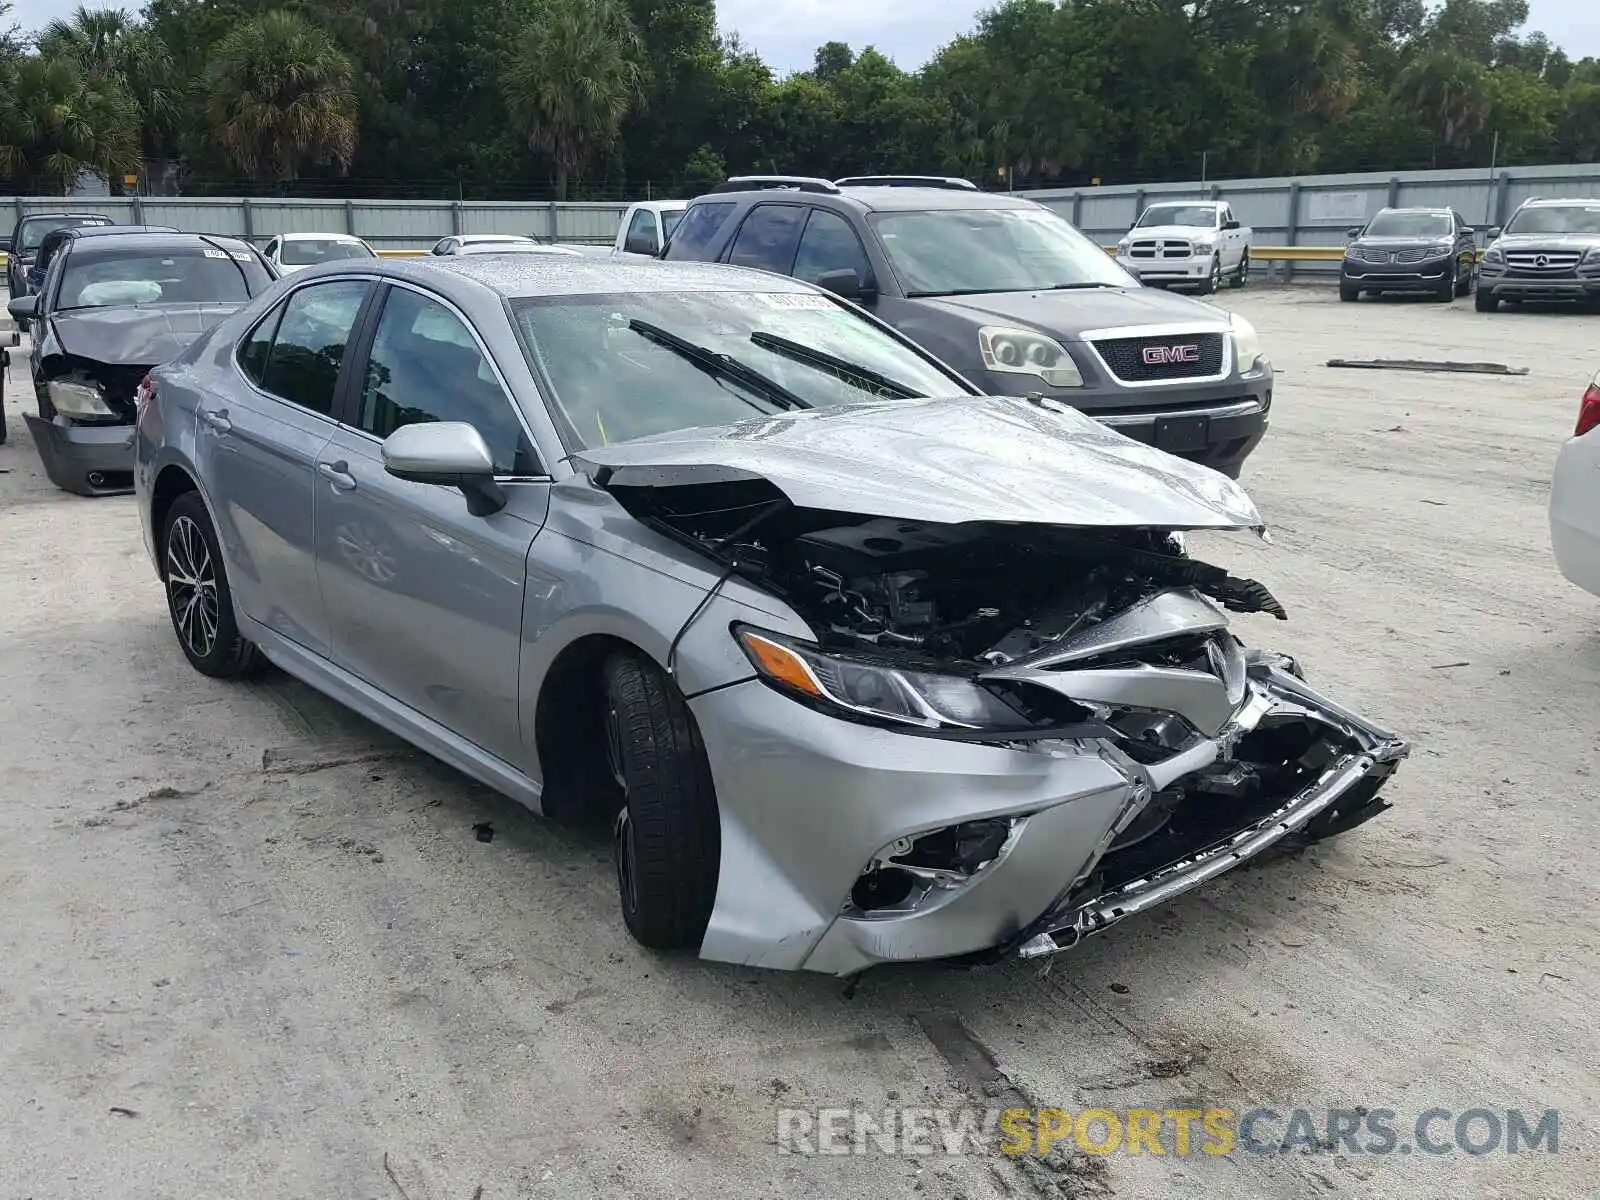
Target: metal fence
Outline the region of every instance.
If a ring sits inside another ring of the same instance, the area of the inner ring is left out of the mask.
[[[1346,228],[1361,224],[1380,207],[1402,205],[1450,206],[1480,228],[1503,224],[1520,202],[1534,196],[1600,196],[1600,163],[1480,170],[1424,171],[1227,180],[1040,190],[1021,193],[1049,207],[1104,244],[1120,238],[1148,203],[1171,198],[1224,198],[1242,222],[1252,227],[1257,246],[1317,247],[1341,245]],[[188,230],[246,237],[260,244],[279,232],[344,231],[363,237],[381,251],[421,252],[443,237],[457,233],[521,233],[543,240],[599,243],[612,241],[625,205],[619,202],[509,202],[162,197],[158,198],[0,198],[0,237],[27,211],[87,211],[104,213],[121,222],[171,225]],[[1336,272],[1337,260],[1299,264],[1306,274]]]
[[[517,233],[541,240],[577,243],[608,243],[613,240],[625,205],[621,203],[481,202],[394,200],[312,200],[263,198],[131,197],[0,197],[0,238],[8,234],[20,217],[30,212],[100,212],[121,223],[173,226],[188,231],[242,237],[261,245],[277,234],[291,232],[346,232],[362,237],[380,251],[425,251],[442,237],[465,233]]]

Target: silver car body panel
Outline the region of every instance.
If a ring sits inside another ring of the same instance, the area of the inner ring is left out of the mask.
[[[1243,492],[1223,476],[1124,440],[1089,419],[1002,397],[914,401],[794,414],[582,452],[574,469],[506,318],[505,296],[526,285],[597,291],[684,287],[808,290],[791,280],[722,268],[613,264],[561,265],[579,283],[539,281],[508,259],[470,258],[320,267],[296,274],[156,372],[156,396],[137,425],[135,482],[144,537],[160,569],[153,500],[178,477],[198,490],[219,532],[241,630],[278,666],[478,780],[542,812],[553,766],[584,747],[540,744],[540,707],[565,703],[550,681],[584,648],[629,648],[667,672],[687,699],[709,758],[721,830],[719,878],[700,954],[707,959],[851,974],[875,963],[987,953],[1045,953],[1108,924],[1153,897],[1167,898],[1237,863],[1391,769],[1405,745],[1316,693],[1268,659],[1244,656],[1217,605],[1185,585],[1161,589],[1036,653],[987,669],[986,677],[1064,694],[1098,715],[1154,709],[1188,728],[1181,741],[1139,761],[1091,732],[1018,741],[949,740],[849,720],[800,704],[761,680],[729,631],[737,624],[815,642],[819,629],[789,600],[632,514],[615,490],[624,478],[666,486],[711,474],[769,481],[802,508],[951,523],[1171,529],[1260,527],[1262,519]],[[378,440],[254,389],[236,368],[231,346],[286,291],[340,277],[384,279],[438,296],[471,324],[523,417],[548,477],[500,480],[508,503],[491,517],[472,517],[456,489],[402,482],[383,472]],[[1142,880],[1095,883],[1166,789],[1230,770],[1253,732],[1277,720],[1307,720],[1348,744],[1349,759],[1281,803],[1271,817]],[[921,889],[897,906],[862,910],[852,896],[857,879],[906,841],[972,822],[1005,823],[1004,846],[968,876],[922,868]],[[1148,646],[1205,645],[1188,667],[1140,661]]]
[[[767,479],[797,507],[953,524],[970,521],[1039,523],[1075,527],[1262,528],[1262,518],[1241,487],[1221,474],[1125,438],[1075,410],[1001,397],[953,397],[876,403],[791,413],[710,429],[699,429],[583,450],[575,456],[580,462],[620,472],[624,467],[645,469],[635,478],[666,484],[676,468],[689,481],[697,469],[717,468]]]

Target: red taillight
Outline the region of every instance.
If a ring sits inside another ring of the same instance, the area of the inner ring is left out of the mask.
[[[153,377],[147,374],[140,382],[136,391],[136,411],[137,417],[141,418],[155,396],[155,388]]]
[[[1581,402],[1575,436],[1581,436],[1600,426],[1600,379],[1589,386]]]

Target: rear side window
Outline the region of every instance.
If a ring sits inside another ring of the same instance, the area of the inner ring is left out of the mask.
[[[279,304],[251,332],[241,344],[238,356],[239,365],[246,375],[259,386],[264,386],[264,376],[268,356],[277,327],[282,316],[284,306]]]
[[[733,201],[692,204],[671,234],[671,239],[666,256],[668,260],[701,261],[723,225],[736,206]]]
[[[270,393],[315,412],[331,416],[335,390],[345,350],[369,287],[365,282],[345,280],[310,286],[295,292],[286,303],[263,370],[261,386]]]
[[[806,209],[795,205],[763,204],[754,208],[741,225],[727,259],[731,265],[748,267],[786,275],[792,270]]]

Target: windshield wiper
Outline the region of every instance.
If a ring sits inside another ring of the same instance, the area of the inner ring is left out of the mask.
[[[1081,290],[1110,289],[1121,285],[1100,282],[1073,282],[1050,285],[1046,290]]]
[[[750,341],[759,347],[784,356],[808,366],[834,372],[865,384],[874,389],[900,399],[922,398],[923,393],[871,369],[779,336],[760,331],[750,334]]]
[[[809,409],[811,405],[793,392],[744,363],[726,354],[698,345],[656,325],[635,318],[629,321],[629,329],[676,353],[714,378],[731,380],[744,386],[786,410]]]

